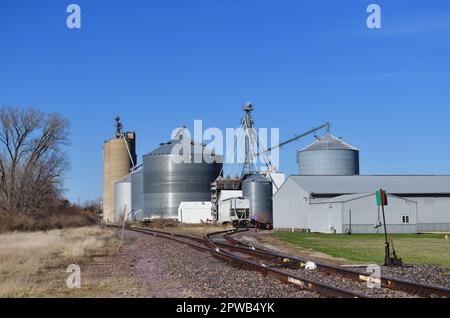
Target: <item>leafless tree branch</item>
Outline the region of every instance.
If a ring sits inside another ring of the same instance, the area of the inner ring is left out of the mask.
[[[69,122],[58,114],[47,115],[40,111],[33,108],[1,107],[0,112],[0,211],[14,213],[24,213],[33,214],[43,210],[48,202],[54,201],[60,194],[63,178],[68,167],[67,156],[63,148],[69,144],[68,135]]]

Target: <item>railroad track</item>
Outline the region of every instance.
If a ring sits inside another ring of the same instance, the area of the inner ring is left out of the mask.
[[[292,284],[304,290],[315,292],[324,297],[343,298],[371,298],[371,296],[350,288],[337,287],[331,283],[319,281],[313,277],[307,277],[294,273],[293,269],[299,270],[305,267],[306,260],[253,246],[231,237],[241,231],[236,230],[213,233],[201,237],[133,227],[125,227],[126,230],[171,240],[188,246],[202,252],[209,252],[216,258],[235,266],[260,272],[264,275],[273,277],[288,284]],[[381,282],[383,288],[395,291],[401,291],[411,295],[426,297],[450,297],[450,290],[443,288],[390,279],[382,277]],[[321,263],[317,264],[317,270],[332,275],[339,275],[343,279],[347,279],[360,284],[365,283],[371,278],[368,274]],[[225,242],[217,241],[216,237]],[[121,228],[117,226],[110,227]]]
[[[268,259],[275,259],[286,264],[292,265],[295,268],[305,268],[307,261],[306,259],[295,257],[266,249],[260,248],[232,237],[232,236],[242,231],[231,231],[222,237],[231,244],[216,242],[218,246],[239,252],[245,253]],[[399,279],[388,278],[381,275],[379,282],[382,287],[396,291],[401,291],[411,295],[430,298],[450,298],[450,289],[442,287],[417,283]],[[317,269],[332,274],[339,275],[357,282],[367,282],[371,279],[369,274],[363,272],[322,263],[315,263]]]
[[[366,295],[342,288],[336,287],[292,274],[284,272],[276,268],[272,268],[258,262],[229,252],[217,246],[211,237],[219,235],[224,235],[229,234],[229,231],[220,232],[207,235],[202,238],[194,236],[139,228],[133,227],[124,227],[125,230],[136,232],[160,238],[167,239],[183,244],[202,252],[209,252],[216,258],[235,266],[260,272],[264,275],[273,277],[289,284],[292,284],[304,290],[308,290],[317,293],[322,296],[326,297],[341,298],[369,298]],[[107,225],[113,228],[122,229],[122,227],[111,225]]]
[[[348,294],[353,295],[354,298],[397,297],[409,297],[411,296],[403,292],[393,291],[386,288],[369,288],[367,282],[369,281],[357,281],[341,275],[336,275],[335,273],[325,272],[318,268],[314,270],[306,270],[307,266],[306,262],[300,263],[295,263],[289,260],[286,256],[280,257],[276,256],[268,251],[260,251],[253,247],[240,247],[220,242],[222,238],[226,238],[231,234],[236,234],[236,231],[232,231],[226,234],[220,233],[213,233],[207,236],[211,241],[223,251],[232,252],[236,256],[244,257],[246,259],[255,262],[264,267],[267,272],[261,271],[265,274],[271,275],[287,283],[296,284],[301,287],[305,288],[305,284],[310,284],[307,289],[329,297],[344,297],[339,295],[327,294],[327,290],[322,290],[316,287],[336,288],[339,292],[344,291]]]

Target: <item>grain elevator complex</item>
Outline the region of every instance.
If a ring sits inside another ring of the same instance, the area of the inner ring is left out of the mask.
[[[383,189],[388,192],[389,204],[386,208],[386,225],[390,233],[413,233],[450,231],[450,176],[414,175],[360,175],[360,154],[358,149],[331,134],[329,122],[271,148],[253,149],[255,124],[252,114],[254,105],[248,104],[243,108],[245,113],[240,126],[246,131],[243,145],[246,158],[240,175],[227,175],[223,157],[210,151],[202,144],[190,139],[184,128],[180,128],[172,139],[163,143],[142,157],[142,164],[136,164],[136,135],[133,131],[123,133],[120,119],[116,118],[116,137],[104,143],[103,222],[108,223],[121,223],[125,220],[137,222],[149,222],[160,219],[178,221],[182,223],[227,223],[235,225],[245,225],[257,223],[269,228],[317,232],[334,234],[355,233],[381,233],[383,222],[375,196],[376,191]],[[271,150],[324,130],[323,135],[315,135],[315,142],[296,153],[300,174],[287,177],[268,164],[263,170],[254,165],[252,159],[259,156],[270,156]],[[183,155],[178,149],[191,149],[189,160],[177,161],[174,156]],[[193,160],[200,153],[202,160]]]
[[[127,175],[133,167],[136,162],[136,134],[133,132],[122,133],[122,125],[119,117],[116,117],[116,130],[115,137],[104,143],[103,152],[103,218],[105,222],[115,222],[116,207],[118,202],[115,194],[115,183]]]

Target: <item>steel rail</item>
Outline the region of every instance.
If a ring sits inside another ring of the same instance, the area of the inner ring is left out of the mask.
[[[225,251],[218,246],[211,238],[213,236],[230,234],[230,231],[224,231],[208,234],[201,238],[194,236],[140,228],[132,227],[124,227],[123,229],[174,241],[191,247],[202,252],[209,252],[216,258],[235,266],[247,268],[261,273],[267,276],[271,276],[286,283],[294,285],[302,289],[312,291],[328,297],[345,298],[370,298],[367,296],[356,292],[341,288],[313,281],[309,279],[294,275],[289,274],[277,269],[271,268],[266,265],[252,261]],[[206,246],[185,242],[189,240],[206,245]],[[110,227],[122,229],[122,227],[115,225],[107,225]]]
[[[182,244],[190,246],[190,247],[202,252],[211,252],[210,248],[204,246],[191,243],[182,239],[187,239],[195,241],[204,244],[205,242],[204,240],[193,236],[187,236],[167,232],[159,231],[152,230],[133,227],[126,227],[123,229],[130,231],[150,235],[155,237],[167,239],[175,241]],[[113,228],[121,229],[123,228],[115,225],[107,225]]]
[[[215,241],[213,241],[212,237],[226,233],[230,233],[230,231],[214,233],[205,235],[205,240],[207,240],[212,248],[218,253],[215,255],[224,260],[240,266],[243,265],[252,269],[258,271],[267,276],[271,276],[286,283],[295,285],[295,286],[324,295],[331,297],[344,298],[370,298],[370,297],[357,292],[314,281],[297,275],[292,275],[277,269],[266,266],[268,265],[258,263],[233,254],[220,249]]]
[[[403,291],[412,295],[424,297],[433,297],[450,298],[450,289],[443,287],[413,282],[399,279],[389,278],[382,276],[380,278],[382,287],[394,290]],[[231,237],[239,232],[229,231],[223,238],[233,244],[228,244],[216,242],[219,245],[225,248],[233,249],[240,252],[262,257],[278,259],[285,263],[292,263],[302,268],[306,265],[307,260],[277,252],[259,248]],[[357,281],[367,282],[373,280],[368,274],[350,269],[346,269],[341,267],[322,263],[315,263],[318,269],[327,272],[340,275],[347,278]],[[240,245],[245,247],[240,247],[236,245]]]

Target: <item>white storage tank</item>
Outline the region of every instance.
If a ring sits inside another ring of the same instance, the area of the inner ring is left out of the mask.
[[[131,175],[128,175],[116,182],[114,186],[115,208],[115,217],[114,219],[115,223],[121,223],[125,217],[129,218],[128,217],[131,211]]]

